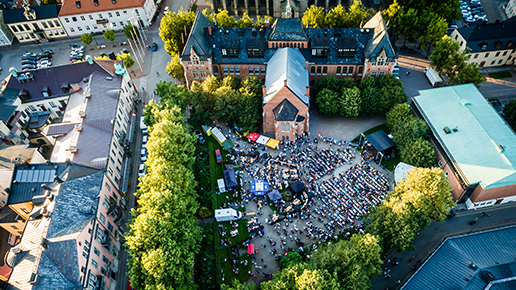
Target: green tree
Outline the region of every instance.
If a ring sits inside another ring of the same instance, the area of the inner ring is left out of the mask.
[[[398,122],[394,125],[392,130],[393,140],[399,148],[403,148],[416,140],[421,138],[425,139],[429,137],[430,133],[429,127],[424,120],[414,117],[413,117],[404,121]]]
[[[366,79],[362,80],[360,84],[361,94],[361,110],[360,115],[365,116],[374,116],[381,115],[383,111],[381,105],[381,101],[382,95],[376,84],[376,79],[373,77],[367,77]]]
[[[237,21],[237,27],[244,28],[248,28],[255,27],[255,24],[254,24],[252,19],[250,18],[246,12],[244,12],[241,19]]]
[[[184,68],[181,63],[181,61],[177,53],[172,53],[171,56],[171,60],[167,63],[166,70],[169,75],[176,79],[180,80],[184,80],[185,76],[184,75]]]
[[[404,162],[417,167],[430,167],[434,165],[436,156],[434,148],[430,142],[421,138],[416,139],[411,141],[404,145],[401,149],[400,156],[401,154],[401,160]]]
[[[301,255],[297,252],[290,252],[280,260],[280,267],[281,269],[285,269],[293,265],[298,264],[303,262],[302,259]]]
[[[234,17],[228,15],[228,11],[227,10],[223,10],[216,14],[216,16],[217,22],[220,27],[225,28],[231,28],[236,27],[239,25],[238,24]]]
[[[392,27],[395,35],[398,33],[402,32],[401,22],[402,24],[402,18],[404,14],[404,8],[398,4],[397,0],[394,0],[394,1],[386,10],[382,11],[382,15],[384,19],[389,25],[391,27]]]
[[[480,84],[485,81],[485,77],[482,76],[479,69],[479,65],[476,63],[467,63],[469,64],[465,64],[463,68],[458,71],[456,77],[452,78],[450,78],[450,83],[453,85],[470,83],[474,83],[477,87],[480,87]]]
[[[56,0],[41,0],[41,5],[46,5],[55,4],[57,3]]]
[[[256,288],[253,283],[247,284],[244,282],[240,282],[239,280],[235,279],[234,279],[231,286],[224,284],[221,285],[221,290],[255,290]]]
[[[445,35],[438,41],[434,50],[430,56],[431,64],[438,72],[445,72],[453,74],[454,72],[454,67],[461,62],[462,58],[460,54],[460,46],[459,42],[454,40],[449,36]]]
[[[349,15],[343,6],[339,4],[339,5],[330,10],[326,16],[324,21],[327,26],[331,28],[337,28],[342,27],[342,28],[346,27],[348,15]]]
[[[343,87],[343,81],[332,75],[328,75],[318,80],[312,92],[313,95],[317,95],[318,93],[324,89],[328,89],[336,93],[340,93]]]
[[[132,58],[130,53],[127,53],[121,52],[116,56],[117,60],[121,60],[123,61],[126,68],[129,68],[133,66],[135,62],[136,61]]]
[[[356,87],[352,88],[345,88],[342,90],[342,94],[340,98],[340,105],[337,107],[340,107],[340,115],[347,117],[358,117],[361,110],[361,102],[362,102],[360,90]]]
[[[419,38],[420,42],[427,47],[426,58],[429,55],[431,47],[440,39],[447,34],[447,28],[448,24],[444,18],[440,17],[434,13],[428,13],[423,21],[429,25],[425,29],[426,31]]]
[[[164,43],[165,50],[170,54],[177,53],[182,53],[184,45],[182,38],[182,33],[183,35],[186,27],[191,27],[191,26],[195,19],[195,14],[193,11],[185,12],[182,7],[178,12],[170,12],[165,14],[161,20],[160,25],[159,34]]]
[[[197,196],[195,189],[196,182],[191,168],[195,159],[195,138],[188,132],[184,122],[184,116],[178,107],[169,108],[161,104],[150,102],[144,113],[152,115],[148,123],[150,130],[149,140],[147,144],[149,155],[146,162],[147,170],[146,176],[141,178],[140,189],[136,194],[139,198],[139,207],[131,212],[133,216],[129,223],[129,231],[125,234],[126,241],[125,245],[130,256],[128,264],[128,275],[134,288],[151,289],[193,289],[197,288],[191,282],[193,272],[195,255],[199,252],[199,244],[201,240],[201,230],[196,221],[196,213],[198,209]]]
[[[260,289],[265,290],[309,290],[313,289],[324,290],[329,290],[340,289],[340,286],[335,276],[331,274],[326,270],[317,269],[314,265],[303,263],[296,264],[275,274],[272,281],[264,282],[260,285]]]
[[[403,45],[404,47],[407,40],[407,39],[413,38],[416,34],[417,32],[418,18],[417,12],[414,8],[409,8],[406,12],[406,13],[402,15],[400,25],[401,29],[400,29],[404,36],[404,40]]]
[[[103,34],[103,35],[105,39],[111,41],[112,43],[115,39],[115,32],[112,30],[108,30],[110,29],[106,30]]]
[[[392,130],[395,125],[402,122],[406,122],[413,118],[414,116],[412,112],[412,111],[407,103],[401,103],[396,105],[386,114],[387,126]]]
[[[504,106],[503,111],[503,116],[505,120],[514,131],[516,131],[516,100],[513,100],[508,103],[508,104]]]
[[[453,20],[461,18],[460,8],[459,2],[454,0],[442,0],[438,1],[428,0],[398,0],[399,4],[407,9],[411,9],[420,10],[421,14],[425,10],[429,12],[432,12],[444,18],[449,22]]]
[[[354,79],[350,78],[347,78],[340,80],[342,88],[354,88],[358,85],[357,84]]]
[[[263,82],[259,79],[257,77],[251,76],[247,76],[242,79],[240,86],[239,92],[242,94],[246,94],[253,95],[258,97],[262,97],[263,92],[262,90]]]
[[[123,31],[125,35],[128,39],[135,39],[140,37],[140,34],[138,28],[132,24],[128,24],[123,26]]]
[[[226,86],[231,88],[236,91],[240,88],[240,85],[241,81],[239,78],[232,76],[226,76],[222,81],[222,86]]]
[[[182,111],[189,105],[191,101],[191,97],[192,93],[184,86],[178,86],[171,82],[166,82],[161,80],[156,86],[156,94],[160,97],[162,105],[171,108],[175,106],[179,107]]]
[[[317,94],[316,99],[316,104],[320,112],[325,115],[330,116],[335,116],[339,114],[341,110],[339,106],[339,93],[333,91],[329,89],[324,89]]]
[[[86,45],[90,45],[92,43],[93,39],[91,34],[89,33],[85,33],[81,35],[81,42]]]
[[[407,101],[407,96],[403,87],[403,83],[399,80],[393,75],[387,75],[376,78],[376,85],[380,90],[381,94],[380,103],[380,108],[381,114],[386,114],[395,104],[403,103]]]
[[[207,8],[205,8],[202,12],[202,14],[208,18],[211,22],[215,23],[216,21],[216,17],[215,13],[210,10]]]
[[[353,4],[349,7],[349,10],[348,23],[346,27],[361,27],[361,25],[365,24],[373,15],[371,10],[367,9],[363,4],[361,0],[353,0]]]
[[[325,15],[324,8],[320,7],[316,7],[315,5],[311,5],[304,13],[303,17],[302,18],[302,22],[304,26],[308,26],[311,28],[323,28],[325,27],[324,18],[325,20]]]
[[[208,76],[204,81],[202,84],[202,88],[203,87],[205,92],[212,93],[212,94],[215,93],[216,90],[222,86],[222,84],[220,78],[213,76]]]

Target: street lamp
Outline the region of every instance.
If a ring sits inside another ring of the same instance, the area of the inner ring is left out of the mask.
[[[97,42],[95,37],[94,36],[94,32],[90,32],[91,36],[92,36],[93,40],[95,40],[97,46],[98,46],[98,42]]]

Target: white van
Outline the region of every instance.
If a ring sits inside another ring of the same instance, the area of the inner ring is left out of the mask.
[[[141,116],[140,123],[140,129],[142,130],[146,130],[147,128],[147,127],[144,122],[144,116]]]

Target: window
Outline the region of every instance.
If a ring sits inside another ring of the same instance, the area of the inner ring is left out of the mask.
[[[102,257],[102,261],[106,264],[109,264],[109,259],[103,255]]]
[[[199,57],[196,55],[192,54],[190,57],[191,63],[194,65],[199,65]]]
[[[222,56],[225,57],[237,57],[238,55],[238,49],[232,49],[226,48],[228,49],[221,49]]]
[[[102,275],[107,275],[107,272],[105,268],[103,267],[102,266],[100,271]]]
[[[262,49],[248,49],[247,52],[249,58],[259,58],[264,56],[264,50]]]
[[[82,31],[83,30],[82,27],[79,26],[78,29],[78,31]]]
[[[85,26],[86,30],[90,30],[90,29],[89,25],[87,25]]]
[[[213,69],[214,75],[218,75],[219,74],[218,70],[218,66],[213,66]]]
[[[84,16],[80,16],[81,20],[84,21],[85,21],[85,17]]]
[[[77,22],[77,18],[76,17],[72,17],[72,21],[75,22]]]
[[[379,74],[379,76],[384,76],[385,75],[385,71],[380,71]]]
[[[73,34],[75,31],[73,27],[71,27],[70,30]]]
[[[109,191],[111,191],[111,188],[108,182],[105,182],[105,188]]]
[[[481,49],[484,50],[487,48],[487,44],[486,43],[482,43],[481,45]]]
[[[496,61],[497,60],[493,60],[491,63],[491,65],[494,65]]]
[[[119,22],[121,27],[125,26],[124,25],[124,22],[122,21]]]
[[[327,57],[328,55],[328,53],[329,49],[312,49],[312,56],[319,57]]]
[[[37,111],[36,107],[34,105],[30,105],[27,107],[29,107],[31,111]]]
[[[101,20],[103,17],[104,16],[100,13],[99,12],[98,16]]]
[[[55,27],[52,21],[47,21],[49,26],[49,27],[54,28]]]
[[[94,268],[98,269],[98,263],[94,260],[91,261],[91,262]]]
[[[485,56],[485,58],[489,57],[489,53],[486,53]]]
[[[58,107],[57,106],[54,102],[50,101],[49,104],[52,108]]]
[[[86,252],[82,252],[83,257],[87,258],[88,254]]]
[[[359,67],[358,71],[358,75],[361,76],[363,73],[363,67]]]
[[[503,55],[501,56],[506,56],[507,52],[508,51],[504,51]]]
[[[343,76],[347,74],[347,67],[343,67],[342,70],[342,74]]]
[[[262,76],[263,75],[265,75],[265,66],[261,66],[260,68]]]
[[[478,58],[479,54],[475,54],[474,59]]]
[[[290,132],[290,123],[286,122],[285,125],[286,132]]]
[[[56,27],[60,27],[60,24],[58,20],[54,20],[54,23]]]
[[[377,76],[377,72],[376,71],[372,71],[374,72],[371,72],[370,76],[372,77],[376,77]]]
[[[108,12],[108,17],[111,18],[112,17],[112,13],[110,12]]]
[[[254,75],[254,67],[253,66],[249,66],[248,68],[249,72],[249,75]]]
[[[285,124],[283,121],[281,124],[281,131],[284,132],[285,130]]]
[[[11,27],[14,32],[18,32],[17,28],[15,28],[17,27],[13,25],[12,27],[11,25]]]
[[[495,56],[496,57],[498,57],[500,54],[500,52],[497,52]]]
[[[91,15],[89,15],[89,20],[93,20],[93,16]]]
[[[338,57],[353,57],[355,53],[355,49],[353,48],[339,48],[337,51]]]
[[[235,66],[235,73],[236,75],[240,75],[240,71],[239,66]]]
[[[86,268],[85,267],[81,267],[81,273],[85,273],[86,272]]]
[[[64,18],[64,19],[66,23],[70,23],[69,18]]]
[[[503,60],[499,60],[498,63],[499,64],[501,64]]]
[[[349,67],[348,75],[353,75],[353,71],[354,67]]]
[[[495,48],[501,48],[502,42],[500,41],[496,42],[495,43]]]
[[[110,203],[107,197],[105,197],[102,204],[105,208],[105,209],[109,209]]]
[[[319,65],[317,68],[317,75],[320,75],[321,73],[321,68]]]
[[[120,17],[120,13],[118,11],[114,13],[117,15],[115,16]]]
[[[327,68],[325,65],[323,68],[323,75],[327,75]]]
[[[48,27],[47,23],[45,22],[41,22],[41,23],[46,30]]]
[[[336,70],[336,75],[340,76],[341,72],[341,67],[337,67]]]
[[[260,74],[259,73],[259,67],[257,66],[255,66],[254,69],[256,75]]]
[[[304,43],[301,43],[301,48],[304,48]]]
[[[124,15],[127,15],[127,11],[125,9],[123,12]]]
[[[513,41],[509,41],[506,43],[507,47],[508,48],[512,47],[513,43]]]
[[[114,21],[112,24],[113,27],[116,27],[116,23]]]
[[[234,74],[234,70],[233,66],[229,66],[229,71],[230,75],[233,75]]]
[[[95,247],[93,247],[93,251],[96,256],[100,256],[100,251]]]
[[[445,172],[445,177],[449,176],[448,175],[448,172],[446,170]]]
[[[87,246],[91,245],[89,244],[91,243],[87,240],[84,240],[84,244]],[[90,228],[90,230],[91,230],[91,229]]]
[[[223,72],[226,76],[228,73],[228,67],[227,66],[223,66]]]
[[[30,27],[26,24],[24,24],[24,26],[27,31],[31,31]]]
[[[99,214],[99,219],[102,224],[104,224],[106,220],[105,216],[101,214]]]
[[[441,160],[438,161],[438,166],[441,167],[443,166],[443,164]]]
[[[310,69],[311,69],[311,75],[315,75],[315,67],[312,66]]]
[[[380,56],[377,60],[377,66],[384,66],[385,64],[385,60],[386,60],[385,56]]]

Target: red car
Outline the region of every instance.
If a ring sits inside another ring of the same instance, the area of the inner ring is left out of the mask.
[[[221,153],[219,149],[217,149],[216,151],[215,149],[216,159],[217,163],[221,163],[222,161],[222,157]]]

